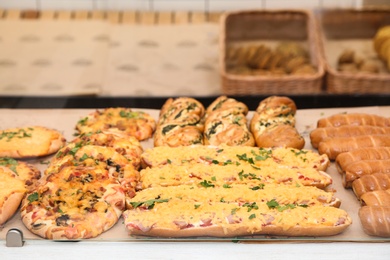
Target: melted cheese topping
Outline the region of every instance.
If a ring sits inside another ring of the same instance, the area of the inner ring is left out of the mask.
[[[135,197],[129,200],[128,203],[140,202],[152,200],[157,198],[162,199],[167,199],[178,198],[184,201],[191,201],[200,205],[205,203],[222,201],[227,203],[234,202],[242,204],[246,202],[265,202],[274,200],[281,204],[316,205],[330,205],[334,200],[333,193],[325,191],[315,187],[292,185],[264,184],[256,186],[233,184],[229,185],[205,188],[203,187],[182,185],[178,186],[162,187],[156,187],[143,190],[138,192]]]
[[[298,226],[301,228],[307,227],[318,228],[322,226],[326,226],[333,227],[345,223],[349,225],[351,221],[347,213],[343,210],[334,207],[314,206],[305,208],[299,206],[282,210],[274,209],[270,209],[266,203],[258,204],[258,207],[250,210],[248,207],[230,203],[205,203],[196,208],[193,202],[188,202],[177,199],[172,199],[165,203],[157,203],[151,210],[146,210],[139,208],[128,210],[123,214],[126,226],[129,230],[138,229],[145,231],[152,229],[167,229],[179,231],[183,229],[187,229],[205,226],[218,226],[225,230],[225,233],[243,227],[247,227],[247,233],[260,233],[263,228],[267,226],[280,227],[285,231]]]
[[[1,167],[0,168],[0,211],[4,203],[8,198],[8,197],[14,193],[25,193],[26,189],[24,185],[24,182],[16,177],[14,173],[8,169]]]
[[[46,155],[59,149],[62,146],[60,145],[65,143],[65,140],[61,134],[57,131],[37,126],[33,126],[35,127],[12,128],[0,131],[0,156],[21,157],[30,157],[41,156]],[[58,141],[57,148],[53,151],[51,151],[53,141]],[[14,156],[17,154],[19,156]]]
[[[299,150],[291,148],[281,148],[269,149],[249,147],[237,147],[221,146],[217,147],[209,146],[190,146],[188,147],[156,147],[148,149],[142,154],[142,158],[145,164],[152,167],[169,163],[178,165],[182,165],[190,163],[194,163],[215,164],[213,163],[224,164],[231,163],[238,164],[252,164],[260,167],[267,166],[278,166],[283,165],[297,168],[313,168],[319,170],[326,170],[330,162],[326,155],[322,155],[310,150]]]
[[[76,127],[80,134],[101,131],[113,130],[113,133],[117,132],[122,133],[126,133],[137,138],[139,140],[144,140],[151,137],[153,132],[156,127],[156,123],[153,117],[146,113],[141,111],[133,111],[128,108],[108,108],[101,111],[97,111],[80,120],[77,124]]]
[[[159,186],[176,186],[184,184],[187,185],[195,185],[202,186],[202,183],[209,183],[216,186],[222,186],[225,184],[249,184],[255,186],[264,183],[285,183],[303,186],[314,186],[325,187],[333,182],[330,176],[311,168],[304,169],[296,168],[288,168],[279,166],[275,167],[265,167],[255,168],[247,164],[239,165],[239,166],[230,164],[225,166],[219,165],[190,164],[181,166],[175,165],[167,165],[163,167],[146,168],[140,171],[140,180],[143,188]]]

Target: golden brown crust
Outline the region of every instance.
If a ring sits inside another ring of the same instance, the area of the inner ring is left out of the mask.
[[[357,198],[359,198],[364,194],[367,192],[379,190],[385,190],[390,189],[390,173],[373,173],[375,174],[361,176],[360,178],[355,180],[352,184],[352,188]]]
[[[376,147],[383,147],[390,146],[390,135],[361,135],[363,136],[343,137],[337,137],[325,140],[320,143],[318,147],[318,152],[321,154],[326,154],[331,160],[335,160],[339,154],[361,148]]]
[[[236,100],[232,98],[228,98],[227,96],[221,96],[216,99],[207,107],[206,111],[206,115],[210,115],[211,113],[228,109],[234,109],[234,111],[238,113],[243,113],[245,116],[248,112],[248,107],[243,103]]]
[[[314,148],[318,148],[319,143],[328,138],[341,137],[348,137],[360,135],[384,134],[390,134],[390,127],[382,127],[372,126],[366,125],[360,126],[344,125],[346,126],[334,127],[323,127],[314,129],[310,134],[311,143]]]
[[[4,224],[7,220],[13,216],[17,210],[22,200],[25,193],[26,192],[15,192],[13,193],[4,199],[6,200],[0,206],[0,225]]]
[[[26,189],[23,181],[17,178],[16,174],[11,170],[5,167],[1,166],[0,169],[0,225],[4,224],[17,210],[24,195],[26,191]]]
[[[28,193],[22,203],[21,212],[22,221],[27,228],[32,232],[44,238],[53,239],[78,239],[95,237],[110,228],[116,223],[125,207],[125,194],[123,188],[114,178],[110,178],[108,171],[86,167],[75,166],[73,167],[65,167],[58,172],[45,176],[40,185],[34,190]]]
[[[154,135],[154,146],[168,146],[172,147],[183,146],[187,146],[197,144],[203,144],[203,133],[204,125],[202,120],[205,110],[202,104],[197,99],[186,97],[182,97],[174,99],[172,98],[167,99],[160,111],[157,128]]]
[[[293,100],[287,97],[281,96],[270,96],[260,102],[250,122],[250,129],[253,134],[258,147],[289,147],[298,149],[302,149],[305,144],[304,138],[300,135],[295,127],[295,120],[296,106]]]
[[[40,126],[30,126],[28,127],[12,128],[0,131],[0,157],[22,158],[26,158],[46,156],[56,152],[65,144],[65,139],[61,133],[56,130]]]
[[[257,146],[262,147],[290,147],[298,149],[302,149],[305,144],[305,140],[298,132],[295,128],[289,125],[277,125],[276,127],[268,129],[260,135],[256,137],[256,142]]]
[[[335,162],[336,162],[336,166],[340,173],[342,173],[345,168],[351,163],[362,160],[377,160],[390,159],[390,147],[368,147],[366,148],[361,148],[355,149],[351,151],[342,153],[337,156]]]
[[[342,224],[337,226],[315,227],[302,227],[298,226],[286,229],[283,227],[270,225],[263,227],[261,231],[253,232],[254,233],[249,232],[247,227],[243,226],[232,229],[215,226],[202,227],[196,228],[190,228],[178,230],[174,230],[161,228],[153,228],[147,231],[146,232],[138,229],[133,229],[130,233],[130,235],[134,235],[160,237],[177,237],[175,238],[184,237],[233,237],[242,236],[263,235],[270,236],[268,235],[277,236],[300,237],[320,237],[337,235],[343,232],[349,225]]]
[[[362,205],[373,206],[381,206],[390,207],[390,190],[375,190],[377,191],[373,191],[367,192],[361,196],[361,199]]]
[[[338,127],[344,125],[367,125],[383,127],[390,127],[390,118],[388,118],[373,114],[359,113],[352,113],[350,114],[336,114],[325,118],[319,119],[317,123],[317,127]]]
[[[218,145],[239,146],[254,146],[255,142],[252,134],[248,128],[246,115],[248,111],[246,105],[232,98],[229,98],[225,96],[220,96],[207,108],[207,112],[205,116],[204,139],[204,144],[218,146]]]
[[[147,113],[140,111],[134,111],[129,108],[118,107],[114,108],[107,108],[103,110],[96,110],[95,112],[91,113],[79,121],[76,125],[76,129],[79,134],[87,134],[102,131],[106,133],[111,133],[115,135],[121,134],[133,136],[140,140],[145,140],[152,137],[154,130],[155,132],[156,124],[155,119]]]
[[[386,160],[369,160],[357,161],[350,164],[344,169],[343,170],[343,183],[345,187],[351,187],[353,181],[361,177],[366,175],[370,175],[376,173],[385,173],[390,171],[390,159]]]
[[[359,213],[358,213],[363,229],[365,233],[372,236],[385,237],[390,237],[390,207],[370,206],[364,206],[359,209]]]

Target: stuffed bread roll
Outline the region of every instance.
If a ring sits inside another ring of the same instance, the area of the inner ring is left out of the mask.
[[[251,120],[250,125],[251,132],[253,133],[257,146],[262,147],[290,147],[300,149],[304,147],[305,143],[304,138],[300,135],[295,127],[295,120],[296,106],[294,102],[287,97],[272,96],[260,102],[256,111]]]

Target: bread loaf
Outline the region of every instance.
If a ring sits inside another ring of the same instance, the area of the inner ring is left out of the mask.
[[[361,125],[357,126],[351,125],[345,125],[338,127],[322,127],[314,129],[310,134],[311,143],[314,148],[318,148],[319,143],[329,138],[340,137],[347,137],[365,135],[388,134],[390,134],[390,127],[381,127],[366,125]]]
[[[281,96],[272,96],[260,102],[251,120],[250,125],[251,132],[253,133],[257,147],[290,147],[298,149],[302,149],[305,144],[304,138],[300,135],[295,127],[295,121],[296,105],[290,98]]]
[[[390,237],[390,207],[372,206],[364,206],[359,209],[359,213],[358,213],[364,232],[369,235],[383,237]]]
[[[386,207],[390,206],[390,190],[378,190],[376,191],[371,191],[366,193],[361,196],[361,199],[362,205],[373,206],[386,206]]]
[[[338,169],[340,173],[342,173],[342,169],[344,169],[351,163],[356,162],[354,161],[369,160],[377,160],[390,159],[390,147],[369,147],[365,148],[360,148],[347,152],[342,153],[337,156],[335,162],[336,162],[336,166]]]
[[[317,123],[317,127],[331,127],[329,126],[338,127],[344,125],[367,125],[385,127],[390,127],[390,118],[388,118],[373,114],[359,113],[352,113],[350,114],[338,114],[330,116],[325,118],[319,119]]]
[[[248,112],[248,109],[245,104],[234,99],[224,96],[220,96],[207,108],[205,117],[204,138],[204,144],[218,146],[218,145],[241,146],[254,146],[255,142],[253,136],[248,129],[246,116]]]
[[[169,146],[173,147],[180,146],[185,146],[199,144],[203,144],[203,129],[204,127],[202,119],[204,115],[205,110],[202,104],[194,98],[184,97],[174,99],[172,98],[167,99],[161,109],[156,130],[154,136],[154,146]]]
[[[320,143],[318,147],[318,152],[321,154],[325,154],[332,160],[336,159],[339,154],[361,148],[374,147],[383,147],[390,146],[390,135],[361,135],[363,136],[343,137],[337,137],[325,140]]]
[[[385,190],[390,189],[390,173],[374,173],[376,174],[362,176],[358,179],[354,180],[352,184],[352,188],[357,198],[359,198],[364,194],[367,192],[379,190]]]
[[[370,175],[376,173],[390,173],[390,159],[386,160],[369,160],[357,161],[348,165],[344,170],[343,168],[343,182],[344,186],[348,188],[351,187],[353,181],[365,175]]]

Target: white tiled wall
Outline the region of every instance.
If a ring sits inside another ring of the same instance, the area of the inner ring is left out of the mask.
[[[144,11],[166,11],[171,10],[176,11],[180,10],[197,11],[205,10],[206,11],[220,11],[236,9],[245,9],[254,8],[258,9],[265,8],[327,8],[332,7],[351,8],[355,8],[362,5],[363,0],[0,0],[0,8],[7,9],[67,9],[65,10],[74,9],[72,10],[84,9],[123,10],[128,9]]]

